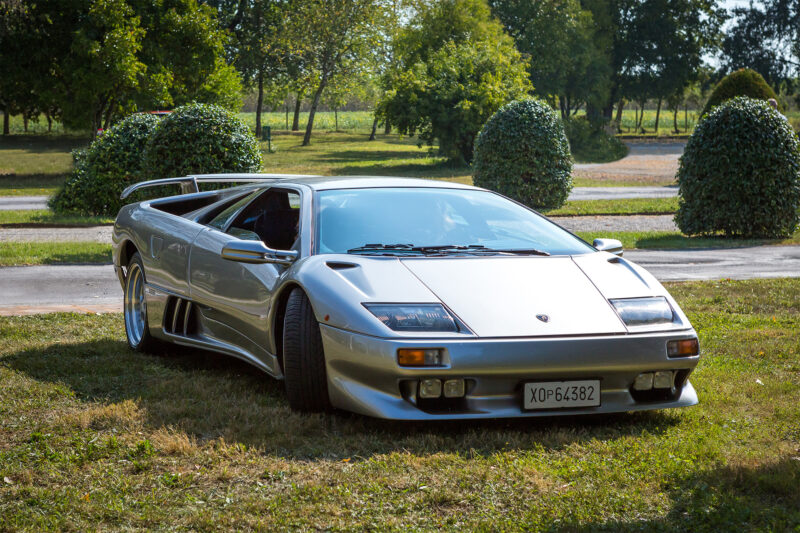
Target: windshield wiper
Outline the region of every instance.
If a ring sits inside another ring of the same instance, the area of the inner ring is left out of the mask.
[[[519,255],[531,255],[546,256],[550,256],[551,254],[545,251],[533,248],[526,249],[486,249],[486,251]]]
[[[368,244],[347,250],[347,253],[352,254],[366,253],[382,255],[391,255],[399,253],[404,253],[428,255],[463,254],[488,255],[501,254],[550,256],[548,252],[536,249],[494,249],[475,244],[471,245],[445,245],[415,246],[411,244]]]

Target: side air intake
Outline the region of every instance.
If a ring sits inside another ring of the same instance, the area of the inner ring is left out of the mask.
[[[170,296],[167,301],[164,316],[164,330],[169,334],[189,337],[197,332],[196,309],[192,302],[175,296]]]

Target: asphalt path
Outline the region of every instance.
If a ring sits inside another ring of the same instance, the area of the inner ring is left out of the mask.
[[[122,308],[122,290],[111,265],[61,265],[55,266],[0,267],[0,315],[14,315],[58,311],[93,312],[120,312]],[[800,246],[761,246],[743,248],[687,250],[626,250],[624,256],[647,269],[661,281],[800,277]]]
[[[2,196],[0,199],[0,210],[37,210],[48,209],[47,204],[48,196]]]

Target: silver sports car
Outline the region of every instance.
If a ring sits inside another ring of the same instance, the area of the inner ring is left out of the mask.
[[[529,208],[492,192],[459,184],[415,179],[257,175],[192,176],[137,184],[124,191],[123,198],[139,188],[179,183],[184,194],[131,204],[121,209],[114,227],[114,265],[124,290],[124,316],[128,342],[135,350],[147,350],[164,341],[226,353],[247,361],[285,383],[289,406],[306,412],[340,408],[375,417],[406,420],[567,415],[681,407],[698,403],[688,378],[700,358],[696,333],[675,301],[651,274],[623,258],[619,241],[598,238],[592,246]],[[222,190],[199,192],[200,182],[248,183]]]

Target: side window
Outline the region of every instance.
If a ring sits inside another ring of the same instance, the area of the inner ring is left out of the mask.
[[[296,247],[299,231],[300,198],[298,193],[289,190],[273,189],[261,195],[237,215],[228,229],[228,233],[239,238],[250,239],[255,235],[269,247],[280,250],[292,249]]]
[[[224,231],[231,219],[237,214],[240,209],[258,195],[262,193],[262,190],[258,190],[246,196],[228,207],[221,212],[208,223],[208,226],[215,228],[221,231]]]

